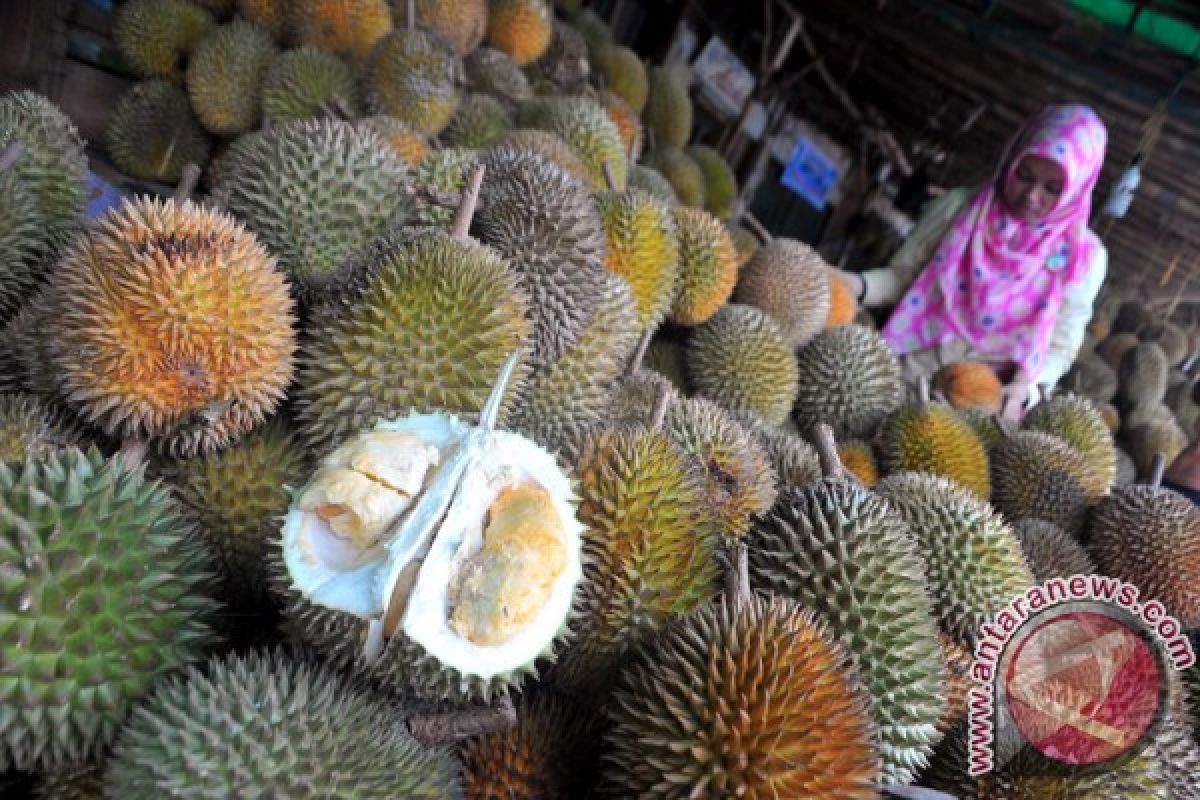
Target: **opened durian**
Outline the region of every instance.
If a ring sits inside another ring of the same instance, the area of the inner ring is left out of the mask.
[[[550,454],[523,436],[494,429],[504,391],[520,359],[515,352],[506,364],[474,428],[451,414],[412,414],[383,421],[345,442],[321,460],[310,481],[298,491],[282,527],[282,551],[293,591],[320,613],[349,617],[358,638],[334,642],[313,641],[316,646],[359,650],[357,663],[392,685],[432,701],[506,693],[542,656],[551,654],[564,631],[575,588],[581,576],[582,525],[577,520],[573,485]]]

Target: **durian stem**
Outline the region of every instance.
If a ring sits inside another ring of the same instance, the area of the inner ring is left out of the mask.
[[[643,130],[639,128],[635,132],[630,144],[630,151],[628,155],[629,158],[636,161],[640,156],[641,150],[644,145],[644,135]]]
[[[144,461],[148,451],[148,443],[142,439],[130,439],[123,442],[119,454],[127,468],[133,468],[138,466]]]
[[[929,378],[922,376],[918,382],[918,400],[919,406],[923,409],[927,408],[932,404],[931,390]]]
[[[831,427],[824,423],[818,423],[812,429],[811,436],[814,447],[818,454],[823,475],[828,478],[839,479],[844,479],[845,471],[838,452],[836,441]]]
[[[189,199],[197,184],[201,173],[200,167],[195,164],[189,163],[184,168],[179,182],[173,196],[175,202],[181,203]]]
[[[470,226],[476,207],[485,169],[484,164],[478,163],[473,167],[468,179],[468,183],[455,214],[452,229],[452,235],[457,241],[467,241]]]
[[[516,725],[517,721],[515,709],[510,698],[504,695],[495,707],[480,708],[446,713],[415,715],[408,720],[409,732],[425,746],[437,746],[456,742],[467,738],[495,733],[510,729]]]
[[[772,235],[752,213],[746,212],[742,218],[745,223],[747,228],[759,238],[763,244],[769,244],[773,239]]]
[[[603,170],[607,186],[609,190],[615,192],[619,190],[615,176],[614,169],[611,161],[605,161],[603,165]]]
[[[655,332],[655,328],[647,328],[640,339],[624,372],[624,377],[631,377],[635,375],[639,372],[649,345]]]
[[[26,151],[26,144],[21,140],[13,140],[8,143],[0,153],[0,173],[5,172],[19,161]]]
[[[650,420],[650,430],[655,431],[660,431],[664,424],[670,400],[670,388],[663,385],[658,393],[653,411]]]
[[[415,0],[407,0],[406,9],[406,26],[409,31],[411,31],[415,28],[416,22]]]
[[[725,575],[725,596],[737,607],[741,607],[752,599],[748,569],[748,550],[745,542],[737,542],[729,553],[729,562]]]
[[[1152,488],[1156,489],[1160,488],[1164,476],[1167,463],[1166,455],[1160,451],[1155,454],[1148,483]]]

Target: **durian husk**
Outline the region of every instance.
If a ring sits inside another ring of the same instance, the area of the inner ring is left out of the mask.
[[[488,13],[488,0],[415,0],[415,24],[430,30],[450,43],[460,56],[465,56],[476,50],[482,42],[487,31]],[[394,17],[406,25],[406,0],[393,0]]]
[[[353,117],[358,117],[360,105],[359,95],[354,73],[348,65],[336,56],[313,47],[303,47],[283,52],[275,58],[265,72],[260,90],[263,114],[273,125],[288,121],[335,113],[345,113]]]
[[[1086,575],[1095,572],[1095,565],[1085,549],[1074,539],[1052,523],[1042,520],[1032,519],[1013,522],[1012,528],[1019,541],[1028,563],[1038,583],[1043,583],[1053,578],[1068,578],[1074,575]]]
[[[461,103],[462,62],[448,43],[430,32],[418,29],[396,29],[383,37],[371,52],[363,74],[368,104],[372,112],[386,114],[399,118],[415,130],[427,136],[436,136],[444,130]]]
[[[772,425],[761,417],[751,412],[737,412],[732,415],[757,439],[772,464],[779,482],[779,492],[791,487],[802,487],[821,479],[822,473],[819,458],[814,448],[799,435]]]
[[[826,327],[832,308],[832,297],[828,267],[817,252],[804,243],[791,239],[777,238],[760,248],[739,273],[733,301],[760,308],[778,322],[793,348],[801,348]]]
[[[394,30],[393,18],[387,0],[355,0],[351,3],[344,0],[288,0],[290,6],[287,15],[291,45],[311,45],[335,54],[357,65],[363,64],[382,38]]]
[[[549,48],[552,40],[554,19],[552,10],[546,0],[489,0],[486,39],[488,46],[506,53],[520,66],[525,66],[541,57]]]
[[[723,221],[729,220],[734,213],[738,198],[738,186],[736,177],[729,165],[715,148],[702,145],[692,145],[686,150],[687,154],[700,168],[704,176],[705,196],[705,208]]]
[[[188,95],[197,119],[211,134],[227,137],[259,127],[262,119],[262,85],[264,77],[278,52],[275,42],[267,31],[243,19],[236,18],[212,30],[198,44],[188,60],[186,79]]]
[[[586,186],[591,184],[591,178],[589,168],[570,145],[560,136],[549,131],[529,128],[517,128],[510,132],[503,143],[514,148],[529,150],[557,166],[577,181]]]
[[[1082,531],[1089,508],[1106,494],[1109,485],[1095,471],[1082,455],[1059,437],[1038,431],[1024,431],[1011,435],[991,452],[992,503],[1008,520],[1041,519],[1053,523],[1071,535],[1078,536]]]
[[[618,127],[600,102],[581,96],[558,96],[554,97],[536,97],[522,103],[517,112],[516,123],[518,127],[545,130],[556,134],[569,144],[588,169],[590,186],[594,190],[602,190],[608,187],[606,169],[612,176],[617,191],[624,190],[627,181],[628,167],[625,144]]]
[[[786,599],[748,596],[742,601],[725,598],[676,622],[639,652],[639,658],[623,672],[620,687],[611,700],[612,728],[607,737],[605,788],[618,796],[661,799],[689,796],[765,798],[875,798],[880,775],[879,752],[864,690],[846,651],[820,616]]]
[[[636,164],[631,167],[629,178],[629,187],[645,190],[671,207],[679,204],[679,198],[670,182],[657,170],[643,164]],[[739,269],[748,257],[742,249],[738,247],[739,259]],[[735,246],[738,238],[734,236]],[[735,233],[731,229],[731,236]]]
[[[355,124],[357,128],[370,130],[379,136],[407,166],[414,168],[433,151],[426,138],[397,118],[386,115],[372,115],[359,118]]]
[[[853,323],[859,311],[856,299],[848,284],[841,278],[831,275],[829,279],[830,291],[830,311],[824,325],[825,329]]]
[[[1122,356],[1118,371],[1119,388],[1117,394],[1117,403],[1122,410],[1134,410],[1160,404],[1164,401],[1167,388],[1168,366],[1165,354],[1157,344],[1150,342],[1143,342],[1133,347]]]
[[[177,184],[187,164],[203,165],[207,163],[211,147],[209,138],[192,111],[187,94],[178,86],[164,80],[150,80],[131,86],[119,99],[109,118],[105,133],[108,152],[116,166],[130,176],[170,184]]]
[[[667,207],[643,190],[600,193],[595,199],[605,227],[607,246],[605,264],[609,271],[629,282],[637,302],[638,324],[643,329],[657,328],[669,312],[678,287],[680,266],[679,245],[674,218]]]
[[[1081,356],[1072,366],[1061,381],[1061,385],[1100,403],[1107,403],[1115,398],[1118,386],[1116,371],[1103,359],[1094,353]]]
[[[468,87],[471,91],[491,94],[511,104],[516,104],[532,97],[533,93],[525,74],[512,58],[505,53],[489,47],[479,47],[464,59],[464,70]]]
[[[679,288],[673,303],[670,315],[671,322],[685,326],[697,326],[709,320],[731,298],[738,276],[738,259],[736,250],[723,224],[709,213],[700,209],[680,206],[672,209],[680,248],[680,273]]]
[[[818,423],[829,424],[838,436],[861,437],[871,436],[886,417],[899,408],[903,400],[902,374],[899,361],[889,346],[877,332],[860,325],[854,324],[821,331],[796,356],[799,377],[797,397],[793,415],[800,430],[805,431]]]
[[[693,124],[693,107],[687,88],[673,72],[662,66],[651,66],[647,71],[648,86],[647,101],[642,111],[642,118],[648,129],[653,131],[656,146],[683,148],[690,141]]]
[[[208,11],[187,0],[128,0],[113,9],[113,39],[125,65],[138,76],[144,78],[161,78],[176,83],[182,83],[186,59],[199,42],[216,24],[214,16]]]
[[[1107,487],[1111,486],[1116,477],[1116,449],[1112,434],[1099,410],[1086,398],[1069,394],[1059,394],[1040,403],[1025,416],[1022,425],[1026,430],[1036,430],[1058,436],[1080,453],[1096,473],[1098,483]]]
[[[880,479],[880,471],[874,449],[869,442],[861,439],[846,439],[838,442],[837,447],[839,457],[845,469],[867,488],[874,488]]]
[[[1095,352],[1114,372],[1118,370],[1125,354],[1138,345],[1139,339],[1133,333],[1114,333],[1096,345]]]
[[[646,105],[648,93],[648,82],[645,66],[636,52],[629,48],[621,45],[609,44],[598,51],[594,60],[594,65],[606,88],[622,98],[629,106],[635,115],[640,115]]]
[[[624,145],[625,153],[631,163],[640,157],[642,147],[644,143],[644,132],[640,119],[637,114],[624,99],[612,92],[607,90],[600,93],[599,99],[610,118],[617,127]]]
[[[970,425],[964,422],[950,406],[938,404],[905,406],[889,417],[881,433],[884,468],[888,474],[908,471],[929,473],[945,477],[974,493],[980,500],[987,500],[992,493],[987,450]]]
[[[504,140],[513,127],[513,114],[502,101],[487,94],[467,94],[438,138],[443,146],[473,149],[488,148]]]
[[[659,146],[644,159],[644,165],[661,175],[671,187],[673,194],[681,205],[699,209],[704,208],[706,193],[703,173],[698,164],[679,148]]]
[[[1152,472],[1155,456],[1159,453],[1163,454],[1168,464],[1172,463],[1188,445],[1188,436],[1173,418],[1166,419],[1154,419],[1126,430],[1122,437],[1134,462],[1138,476],[1148,478]]]
[[[933,376],[932,387],[943,394],[950,405],[955,409],[978,408],[993,414],[1001,413],[1002,407],[1002,385],[995,373],[988,365],[977,362],[957,362],[944,366]]]
[[[644,362],[645,369],[654,371],[666,378],[680,393],[686,395],[691,394],[692,389],[687,376],[686,357],[684,347],[677,342],[662,338],[655,338],[651,342],[646,354]]]
[[[83,448],[88,444],[87,435],[74,421],[42,398],[23,392],[0,393],[0,462],[24,461],[29,456],[43,458],[50,453],[71,446]]]

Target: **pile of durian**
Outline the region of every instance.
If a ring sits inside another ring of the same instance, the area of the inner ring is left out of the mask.
[[[0,103],[0,677],[0,790],[30,781],[41,798],[875,798],[888,786],[925,785],[965,798],[1196,798],[1195,687],[1173,677],[1166,720],[1144,752],[1103,773],[1060,773],[1026,756],[981,779],[966,774],[966,674],[979,625],[1036,580],[1095,569],[1133,581],[1191,628],[1200,623],[1200,514],[1181,496],[1148,482],[1118,486],[1118,452],[1105,411],[1078,392],[1049,397],[1017,427],[998,422],[999,384],[984,366],[955,364],[910,400],[896,358],[812,248],[786,237],[758,242],[730,221],[736,190],[724,162],[692,140],[689,91],[673,74],[616,45],[594,12],[532,0],[378,2],[128,0],[117,8],[120,47],[148,78],[114,109],[108,153],[133,177],[180,184],[176,192],[140,193],[87,220],[85,144],[61,109],[29,91],[0,96]],[[205,168],[199,192],[187,179],[189,165]]]

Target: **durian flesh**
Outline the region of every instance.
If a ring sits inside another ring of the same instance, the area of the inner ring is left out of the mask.
[[[371,620],[366,643],[368,662],[382,649],[383,639],[403,633],[448,667],[485,680],[527,666],[550,648],[566,623],[574,591],[581,577],[582,525],[577,521],[573,486],[552,455],[524,437],[483,424],[473,428],[446,414],[412,414],[406,418],[382,422],[339,447],[322,462],[284,520],[284,556],[294,587],[313,602]]]

